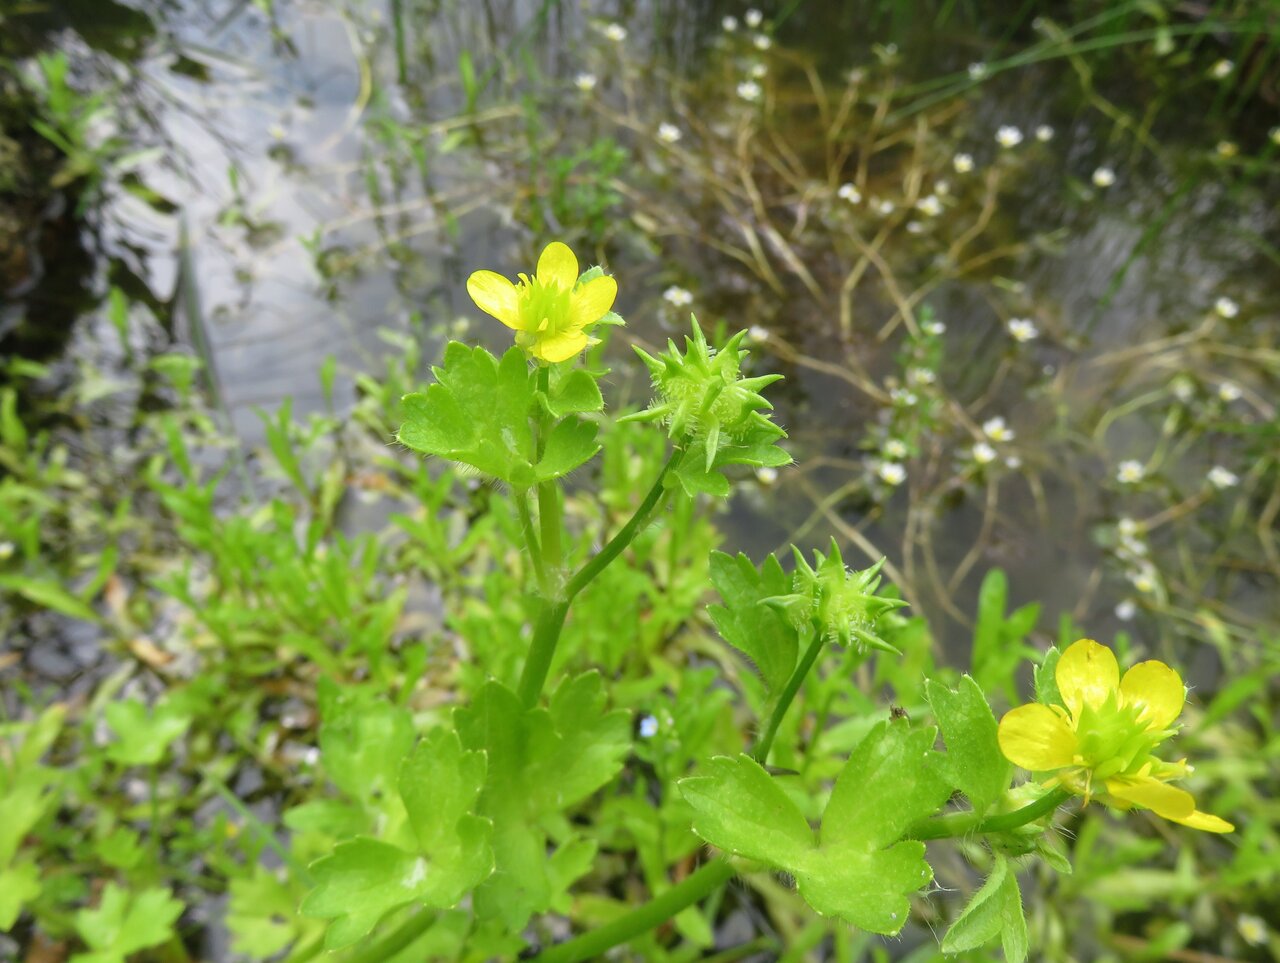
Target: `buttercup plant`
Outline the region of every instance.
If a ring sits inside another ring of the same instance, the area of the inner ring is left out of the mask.
[[[622,322],[611,312],[618,286],[599,267],[580,274],[577,259],[563,243],[545,247],[536,274],[515,284],[492,272],[476,272],[467,285],[478,306],[517,332],[515,345],[501,357],[452,341],[427,390],[406,396],[398,439],[411,450],[459,463],[510,490],[530,579],[524,588],[532,628],[519,677],[505,670],[419,732],[404,709],[333,690],[322,701],[322,764],[361,814],[313,867],[303,911],[327,922],[327,948],[356,947],[347,960],[371,963],[449,933],[461,934],[441,958],[526,955],[550,963],[593,959],[629,941],[663,952],[653,931],[674,916],[681,937],[706,946],[710,925],[692,909],[735,876],[785,871],[812,910],[875,934],[899,934],[932,876],[925,840],[964,839],[969,855],[986,850],[987,879],[944,936],[942,950],[957,953],[999,939],[1009,960],[1022,961],[1031,952],[1014,859],[1038,858],[1061,872],[1069,868],[1053,843],[1055,811],[1075,794],[1123,809],[1141,807],[1194,828],[1226,833],[1232,825],[1196,809],[1190,795],[1168,784],[1191,767],[1158,759],[1151,750],[1170,737],[1185,696],[1178,674],[1158,661],[1141,662],[1121,677],[1111,650],[1088,641],[1049,652],[1039,670],[1041,700],[996,718],[978,682],[965,675],[955,687],[930,679],[922,688],[937,728],[848,697],[832,702],[863,662],[889,672],[899,658],[919,659],[902,600],[881,583],[885,560],[851,571],[835,541],[810,561],[798,549],[790,572],[771,554],[759,566],[744,555],[711,554],[708,575],[721,600],[708,610],[719,635],[752,664],[742,690],[761,721],[759,737],[739,751],[718,743],[662,762],[661,797],[670,855],[642,855],[653,898],[557,944],[537,918],[568,909],[575,879],[598,871],[599,839],[581,805],[602,790],[612,795],[630,752],[654,753],[680,715],[656,703],[636,730],[604,677],[567,638],[571,610],[598,579],[608,581],[667,511],[686,519],[701,496],[726,497],[733,488],[728,471],[771,471],[790,462],[764,392],[778,375],[743,376],[745,331],[714,348],[695,319],[683,345],[656,355],[637,349],[652,378],[653,402],[606,425],[599,370],[577,364],[596,324]],[[642,432],[656,422],[665,436],[666,460],[624,524],[598,547],[582,544],[565,520],[562,479],[590,462],[615,432]],[[835,756],[818,742],[835,715],[857,724],[861,735]],[[1038,777],[1014,786],[1014,764]],[[980,670],[989,673],[997,653],[986,650]],[[504,644],[525,645],[517,631]]]

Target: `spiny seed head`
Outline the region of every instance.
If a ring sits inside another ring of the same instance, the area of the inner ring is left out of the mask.
[[[829,554],[814,551],[814,564],[810,564],[797,548],[791,594],[766,600],[800,629],[811,624],[829,641],[845,646],[855,645],[865,655],[871,648],[898,654],[897,650],[876,633],[883,616],[908,604],[902,600],[882,597],[876,594],[881,581],[879,573],[886,560],[881,560],[865,570],[850,571],[844,564],[838,545],[833,538]]]
[[[773,423],[765,413],[773,407],[759,392],[782,376],[773,374],[747,378],[741,377],[741,364],[749,353],[741,347],[747,335],[746,330],[735,334],[719,351],[709,346],[695,318],[691,316],[692,334],[686,336],[683,352],[669,339],[667,351],[654,356],[637,347],[636,351],[650,371],[656,399],[647,410],[628,416],[625,420],[659,420],[667,425],[669,436],[678,443],[697,442],[705,449],[708,471],[721,445],[760,440],[762,432],[772,438],[785,437],[785,432]]]

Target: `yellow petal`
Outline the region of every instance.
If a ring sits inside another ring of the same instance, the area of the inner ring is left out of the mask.
[[[578,263],[576,257],[567,245],[557,241],[547,245],[540,256],[536,270],[537,279],[544,284],[554,283],[567,290],[572,288],[579,276]]]
[[[1160,661],[1152,660],[1135,665],[1126,672],[1119,686],[1126,705],[1137,706],[1142,710],[1141,718],[1149,729],[1167,729],[1179,716],[1185,702],[1185,687],[1177,672]]]
[[[1072,764],[1077,743],[1075,734],[1063,719],[1049,707],[1038,703],[1032,703],[1013,709],[1004,715],[998,729],[998,739],[1001,750],[1009,760],[1027,770],[1041,772],[1055,770]]]
[[[467,291],[480,309],[512,328],[518,328],[519,310],[518,292],[515,286],[510,280],[492,271],[483,270],[475,272],[467,279]]]
[[[1075,717],[1083,704],[1097,707],[1102,705],[1110,694],[1116,691],[1119,680],[1119,669],[1114,655],[1110,649],[1092,640],[1083,639],[1074,643],[1063,652],[1057,664],[1055,676],[1059,691],[1067,707]]]
[[[532,353],[537,357],[545,361],[555,363],[569,359],[587,347],[589,340],[587,336],[579,331],[540,341],[532,348]]]
[[[1170,818],[1173,821],[1201,831],[1221,833],[1233,832],[1235,828],[1233,824],[1214,815],[1195,810],[1186,818]]]
[[[1107,780],[1107,792],[1117,799],[1149,809],[1164,818],[1177,821],[1191,817],[1195,810],[1195,801],[1190,793],[1163,782],[1147,777],[1131,777]]]
[[[601,276],[585,283],[570,295],[569,323],[572,328],[580,328],[594,323],[599,320],[611,309],[617,294],[617,285],[615,279],[609,276]]]

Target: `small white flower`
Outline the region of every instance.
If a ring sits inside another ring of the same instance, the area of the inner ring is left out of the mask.
[[[603,35],[611,41],[620,43],[626,39],[628,35],[626,28],[619,24],[615,23],[609,23],[602,30]]]
[[[725,16],[722,20],[722,27],[725,32],[735,32],[738,28],[738,21],[736,17],[732,16]]]
[[[927,322],[923,325],[923,330],[927,333],[933,336],[941,336],[946,330],[946,326],[943,322],[934,320]]]
[[[901,464],[894,462],[882,462],[877,469],[877,474],[880,479],[891,486],[896,486],[901,484],[906,478],[906,470]]]
[[[934,186],[934,192],[939,196],[947,196],[950,191],[950,184],[948,180],[944,179],[939,179]]]
[[[1107,166],[1097,167],[1093,173],[1091,178],[1094,185],[1099,188],[1107,188],[1111,186],[1115,183],[1116,176],[1113,170]]]
[[[319,763],[321,756],[320,749],[314,746],[310,746],[305,749],[301,756],[303,764],[310,767],[314,767]]]
[[[768,68],[766,64],[762,63],[756,63],[751,66],[749,73],[751,77],[758,79],[762,79],[768,75]]]
[[[1133,484],[1141,481],[1145,476],[1145,468],[1141,462],[1134,460],[1126,460],[1121,463],[1117,469],[1116,477],[1119,482],[1125,484]]]
[[[1194,396],[1195,390],[1195,384],[1192,379],[1184,375],[1179,375],[1172,380],[1170,386],[1172,391],[1175,396],[1181,403],[1186,404],[1190,402]]]
[[[767,51],[772,45],[772,41],[770,37],[764,34],[757,34],[753,39],[753,43],[756,48],[761,51]]]
[[[929,217],[934,217],[938,215],[942,212],[942,205],[938,197],[932,194],[929,194],[919,200],[916,205],[917,209],[922,213]]]
[[[1118,548],[1118,553],[1122,555],[1127,555],[1137,558],[1143,558],[1149,554],[1150,550],[1148,545],[1140,539],[1135,537],[1126,537],[1122,536]]]
[[[1133,539],[1140,533],[1141,529],[1140,525],[1135,519],[1126,516],[1117,520],[1117,531],[1122,539]]]
[[[574,83],[578,90],[585,92],[590,92],[597,86],[597,78],[594,74],[583,72],[577,74],[574,80]]]
[[[1224,467],[1219,465],[1214,465],[1208,472],[1206,477],[1210,484],[1218,490],[1222,490],[1236,486],[1240,482],[1237,475]]]
[[[892,201],[885,199],[876,202],[875,208],[882,216],[887,216],[893,213],[897,207]]]
[[[955,154],[952,161],[954,170],[960,174],[965,174],[971,172],[974,168],[974,158],[968,153],[962,153]]]
[[[749,341],[756,343],[763,343],[769,340],[770,335],[768,330],[762,326],[758,325],[753,325],[748,328],[747,335]]]
[[[1046,124],[1042,124],[1037,127],[1035,131],[1035,136],[1038,142],[1047,143],[1053,139],[1055,132],[1053,127]]]
[[[1008,469],[1015,471],[1021,468],[1022,464],[1022,461],[1020,457],[1015,455],[1006,456],[1005,464]]]
[[[1021,131],[1018,127],[1011,125],[1002,125],[998,130],[995,138],[998,144],[1004,148],[1012,148],[1017,146],[1023,141],[1023,135]]]
[[[968,65],[967,72],[971,80],[977,81],[982,79],[988,74],[988,68],[986,64],[982,62],[973,62]]]
[[[15,544],[11,541],[2,541],[0,544],[0,561],[6,561],[14,555],[16,548]]]
[[[744,16],[744,21],[748,27],[754,29],[759,27],[763,21],[763,15],[760,10],[753,8],[747,11]]]
[[[1012,318],[1007,323],[1007,329],[1014,340],[1020,343],[1025,343],[1035,339],[1040,335],[1037,327],[1030,319],[1022,318]]]
[[[1013,431],[1008,427],[1004,418],[997,416],[985,421],[982,426],[983,433],[991,440],[997,442],[1003,442],[1012,441],[1015,436]]]
[[[924,367],[913,367],[907,371],[907,379],[909,383],[916,386],[925,385],[930,385],[936,383],[936,372],[931,369]]]
[[[987,442],[983,441],[974,445],[971,450],[971,454],[974,461],[980,465],[984,465],[989,464],[995,460],[997,456],[996,450]]]
[[[1266,943],[1268,936],[1268,929],[1264,920],[1251,914],[1241,913],[1237,921],[1237,928],[1240,935],[1250,946],[1260,946]]]
[[[778,472],[776,468],[768,466],[762,466],[756,469],[755,475],[759,483],[765,486],[770,486],[776,483],[778,476]]]
[[[1225,319],[1235,318],[1239,312],[1239,306],[1235,301],[1228,297],[1220,297],[1215,301],[1214,308],[1215,312],[1221,317]]]
[[[674,124],[667,122],[663,122],[658,125],[657,138],[662,142],[668,144],[673,144],[679,141],[682,136],[681,130]]]
[[[846,182],[840,186],[837,192],[837,197],[850,203],[858,203],[862,200],[862,196],[855,184]]]
[[[748,80],[739,83],[736,88],[737,95],[745,101],[752,102],[759,100],[761,93],[761,88],[759,84],[753,81]]]
[[[659,729],[659,723],[655,716],[647,714],[641,718],[638,727],[638,733],[641,738],[649,739],[655,736]]]
[[[1224,79],[1230,75],[1234,69],[1234,63],[1228,59],[1220,59],[1210,68],[1209,75],[1214,79]]]
[[[1145,594],[1153,594],[1158,586],[1154,569],[1148,565],[1128,573],[1127,577],[1136,590]]]
[[[687,306],[693,302],[693,295],[687,290],[681,287],[673,285],[669,287],[664,291],[662,296],[665,301],[674,306],[679,307]]]
[[[1218,395],[1221,400],[1228,403],[1238,400],[1242,395],[1241,389],[1233,383],[1223,381],[1218,388]]]
[[[846,76],[849,83],[853,85],[860,84],[865,78],[865,69],[860,67],[850,68]]]
[[[893,403],[908,407],[916,405],[919,399],[914,392],[904,388],[894,388],[890,393]]]
[[[1273,144],[1280,145],[1280,126],[1278,126],[1270,129],[1268,133],[1269,138]]]
[[[895,438],[889,438],[884,444],[883,449],[884,453],[887,457],[896,461],[905,460],[909,453],[908,446],[902,440]]]
[[[1131,621],[1136,616],[1137,610],[1137,604],[1131,599],[1125,599],[1117,604],[1114,611],[1117,618],[1122,621]]]
[[[905,228],[908,233],[915,235],[922,234],[924,231],[924,224],[917,220],[910,220],[905,223]]]
[[[1236,156],[1239,151],[1239,146],[1235,142],[1223,140],[1217,143],[1215,148],[1218,155],[1223,158],[1231,158]]]

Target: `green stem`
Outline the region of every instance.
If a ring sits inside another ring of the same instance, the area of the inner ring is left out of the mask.
[[[984,820],[978,819],[971,813],[956,813],[928,819],[916,824],[907,834],[907,838],[922,840],[960,837],[981,834],[989,834],[1007,831],[1037,820],[1054,811],[1071,797],[1071,792],[1057,788],[1024,807],[1010,812],[996,815]]]
[[[519,684],[519,694],[522,704],[529,708],[535,705],[545,683],[569,606],[575,597],[628,546],[657,506],[665,491],[665,478],[677,463],[682,451],[676,450],[671,455],[647,495],[631,518],[597,554],[572,577],[564,588],[558,600],[548,600],[536,624],[528,655]]]
[[[680,883],[623,916],[604,926],[546,950],[534,958],[535,963],[578,963],[585,960],[603,958],[606,951],[653,929],[680,912],[705,898],[734,876],[734,871],[726,861],[718,859],[704,865]]]
[[[533,564],[540,589],[545,597],[550,595],[550,586],[539,543],[530,512],[528,491],[518,493],[515,497],[520,524],[525,538],[526,546]]]
[[[753,758],[762,765],[766,762],[779,727],[785,715],[805,678],[815,662],[824,644],[824,636],[814,627],[814,637],[799,663],[780,694],[763,733],[752,752]]]
[[[425,933],[435,922],[438,916],[438,911],[423,908],[405,920],[385,938],[368,945],[343,961],[343,963],[383,963],[408,947]]]
[[[562,560],[562,518],[558,484],[554,479],[537,484],[537,493],[542,550],[545,567],[558,584]],[[554,418],[540,409],[537,420],[536,459],[540,462],[545,452],[545,446],[553,425]],[[538,369],[538,387],[545,397],[550,397],[550,366],[544,365]]]

